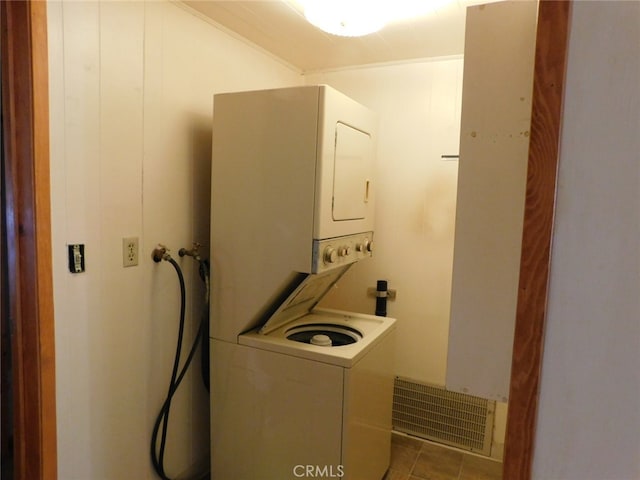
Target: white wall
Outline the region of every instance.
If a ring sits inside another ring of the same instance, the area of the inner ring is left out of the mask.
[[[177,334],[179,302],[177,277],[169,263],[153,264],[149,254],[159,241],[170,247],[176,260],[178,249],[195,241],[208,242],[212,94],[221,91],[293,85],[303,83],[298,73],[225,34],[175,4],[167,2],[48,2],[50,65],[51,175],[57,370],[58,477],[63,480],[137,480],[154,478],[148,454],[152,424],[166,394]],[[208,402],[197,371],[186,379],[172,409],[166,459],[167,473],[172,477],[208,457]],[[179,260],[184,267],[189,298],[187,321],[189,340],[200,315],[203,291],[190,259]],[[66,246],[69,242],[86,244],[86,273],[73,275],[67,270]],[[122,268],[121,238],[130,236],[140,237],[140,266]]]
[[[560,156],[556,215],[551,265],[550,287],[533,478],[543,480],[631,480],[640,478],[640,118],[640,2],[573,2]]]
[[[324,301],[323,305],[374,314],[375,299],[366,295],[367,287],[375,287],[378,279],[388,280],[388,288],[397,290],[397,300],[388,302],[388,316],[398,318],[396,374],[416,380],[444,386],[447,354],[456,193],[457,161],[442,161],[441,155],[458,154],[462,80],[462,57],[421,62],[342,70],[305,76],[307,83],[328,83],[379,114],[378,163],[376,189],[376,218],[373,259],[356,263]]]

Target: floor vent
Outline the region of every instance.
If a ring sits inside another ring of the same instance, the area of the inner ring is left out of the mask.
[[[395,430],[484,455],[490,456],[495,408],[497,402],[465,394],[448,391],[443,388],[416,382],[405,378],[396,377],[394,389],[393,408],[393,426]]]

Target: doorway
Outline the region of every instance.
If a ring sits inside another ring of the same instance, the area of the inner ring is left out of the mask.
[[[2,78],[5,119],[3,152],[8,152],[3,160],[7,176],[7,231],[2,244],[7,246],[7,296],[11,305],[13,360],[14,382],[15,479],[56,479],[55,368],[49,206],[46,2],[20,2],[1,2],[2,32]],[[504,479],[530,479],[543,337],[551,228],[553,221],[555,174],[528,179],[523,253],[517,315],[505,457]],[[541,2],[537,40],[534,106],[538,131],[532,130],[531,137],[530,164],[547,172],[555,171],[564,79],[564,64],[570,2]],[[3,314],[6,299],[2,293]]]

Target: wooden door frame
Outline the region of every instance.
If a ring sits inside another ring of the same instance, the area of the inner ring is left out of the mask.
[[[54,480],[57,474],[54,335],[49,179],[48,91],[46,1],[2,1],[0,8],[2,23],[2,59],[5,154],[7,173],[7,195],[9,266],[12,283],[10,291],[15,375],[15,480],[29,479]],[[543,348],[558,156],[568,31],[571,1],[541,0],[539,10],[535,62],[533,103],[519,289],[512,366],[503,476],[505,480],[529,480],[532,468]]]
[[[533,462],[543,350],[554,216],[559,149],[570,17],[572,1],[552,1],[542,0],[539,5],[535,57],[532,109],[525,206],[519,281],[514,338],[503,470],[503,479],[508,480],[527,480],[531,478]]]
[[[9,285],[10,320],[12,333],[13,385],[14,476],[15,480],[51,480],[57,477],[55,366],[49,175],[48,60],[46,18],[46,1],[1,1],[0,5],[3,114],[4,162],[6,177],[6,214]]]

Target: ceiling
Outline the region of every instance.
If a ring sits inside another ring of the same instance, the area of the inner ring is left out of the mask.
[[[340,37],[325,33],[308,23],[304,17],[300,7],[292,1],[280,0],[268,0],[254,1],[182,0],[188,5],[232,33],[248,40],[303,72],[332,69],[365,64],[407,61],[418,58],[457,55],[463,54],[465,15],[467,6],[483,3],[487,3],[492,0],[452,0],[429,15],[412,20],[393,23],[376,33],[356,38]]]

